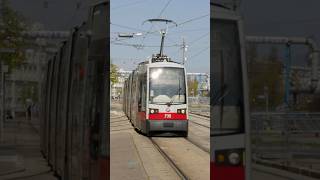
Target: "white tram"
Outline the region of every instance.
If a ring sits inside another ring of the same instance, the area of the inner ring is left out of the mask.
[[[154,56],[147,61],[140,63],[137,68],[133,71],[125,82],[124,89],[124,100],[123,109],[126,115],[136,129],[144,133],[148,136],[159,134],[166,134],[168,133],[179,134],[186,137],[188,133],[188,113],[187,92],[186,71],[184,65],[172,61],[165,55],[158,54]]]
[[[211,62],[211,70],[210,74],[212,87],[211,90],[211,143],[211,180],[229,180],[233,179],[242,180],[250,180],[250,167],[251,163],[250,150],[250,136],[249,111],[248,88],[248,84],[245,54],[245,44],[242,20],[240,14],[232,8],[224,6],[220,1],[211,0]]]

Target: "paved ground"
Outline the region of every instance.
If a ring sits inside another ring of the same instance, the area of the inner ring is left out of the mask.
[[[111,113],[110,124],[110,169],[110,179],[133,180],[145,180],[150,179],[167,180],[178,180],[179,178],[174,171],[161,155],[153,146],[149,139],[142,135],[137,133],[133,128],[129,122],[127,118],[121,111],[121,107],[119,104],[112,107]]]
[[[4,125],[4,133],[3,140],[0,144],[0,180],[11,180],[15,179],[28,180],[58,180],[53,175],[50,169],[47,165],[46,160],[42,156],[40,152],[40,137],[38,133],[39,131],[39,121],[35,120],[31,121],[28,121],[24,118],[19,118],[12,120],[7,120]]]
[[[110,153],[111,179],[158,179],[169,180],[180,179],[177,174],[170,165],[155,147],[149,138],[136,132],[131,125],[129,121],[123,113],[120,104],[113,104],[111,111],[111,116],[110,129],[111,133],[110,138],[111,138]],[[209,179],[209,154],[193,144],[186,139],[179,137],[175,138],[156,137],[158,138],[153,138],[159,146],[178,166],[190,179]],[[208,146],[209,138],[209,130],[205,128],[199,129],[199,127],[193,127],[192,130],[201,131],[206,134],[207,143],[198,143]],[[204,136],[198,132],[193,132],[192,135],[195,141]]]

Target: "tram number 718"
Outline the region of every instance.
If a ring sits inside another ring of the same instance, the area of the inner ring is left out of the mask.
[[[169,119],[170,117],[171,119],[171,114],[165,114],[164,117]]]

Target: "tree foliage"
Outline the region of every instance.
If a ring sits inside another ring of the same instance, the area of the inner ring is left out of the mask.
[[[110,77],[111,85],[113,85],[118,82],[118,68],[115,64],[111,64],[110,73]]]
[[[13,53],[0,53],[0,59],[4,61],[6,63],[5,64],[9,65],[9,69],[10,69],[21,63],[24,59],[25,57],[23,52],[24,44],[25,46],[25,41],[23,38],[22,33],[26,28],[24,22],[24,18],[10,7],[8,0],[1,0],[0,5],[1,9],[0,20],[0,48],[3,49],[12,49],[16,51]]]
[[[188,79],[188,95],[191,96],[197,96],[198,94],[198,86],[199,84],[197,80],[195,79]]]
[[[250,103],[251,107],[256,108],[260,108],[265,106],[265,99],[259,99],[258,97],[267,93],[269,98],[269,106],[275,108],[282,104],[284,95],[284,86],[283,67],[282,63],[278,57],[278,52],[277,48],[273,47],[271,48],[267,57],[266,58],[258,57],[256,47],[252,46],[254,48],[247,51],[248,58],[255,58],[249,60],[248,67],[249,77],[250,99]],[[265,92],[265,87],[269,88],[267,92]]]

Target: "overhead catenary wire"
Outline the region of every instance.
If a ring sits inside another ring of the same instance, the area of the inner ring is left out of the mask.
[[[195,54],[189,57],[189,59],[193,58],[201,54],[206,51],[211,47],[209,46],[201,50]]]
[[[210,32],[208,32],[204,34],[198,38],[197,38],[194,40],[190,42],[189,46],[190,46],[195,43],[202,39],[210,34]]]
[[[116,45],[131,46],[135,47],[139,46],[144,47],[160,47],[160,45],[146,45],[136,44],[122,43],[112,42],[112,44]],[[166,45],[163,47],[178,47],[181,45],[176,44],[172,44],[174,45]]]
[[[163,13],[167,7],[168,7],[172,0],[168,0],[167,2],[158,15],[157,18],[160,18]],[[154,25],[152,23],[151,26],[149,30],[147,31],[143,37],[142,42],[141,40],[141,44],[143,44],[145,39],[148,35],[152,29]]]
[[[195,39],[188,44],[186,45],[189,47],[190,47],[200,40],[209,35],[211,33],[209,32],[206,33]],[[179,53],[180,52],[180,48],[179,50],[173,53],[173,55],[175,55]]]
[[[209,16],[211,14],[206,14],[204,15],[203,15],[190,19],[177,24],[177,26],[175,25],[169,26],[169,28],[176,27],[180,27],[178,26],[182,25],[195,21]],[[158,32],[159,31],[153,31],[148,34],[150,34]]]
[[[144,34],[144,36],[135,36],[131,38],[114,38],[111,42],[112,45],[121,46],[125,46],[137,48],[138,50],[142,48],[153,47],[158,47],[160,46],[153,45],[149,45],[145,44],[144,40],[147,36],[151,34],[152,35],[158,36],[159,31],[157,30],[152,30],[152,26],[149,30],[144,30],[139,28],[131,27],[124,25],[113,23],[109,23],[113,26],[129,30],[132,30],[140,32]],[[205,14],[195,17],[188,18],[183,21],[178,22],[178,27],[180,27],[202,19],[210,16],[209,12],[208,14]],[[201,39],[207,37],[209,33],[207,32],[189,43],[188,46],[190,46],[201,41]],[[173,0],[168,0],[164,6],[161,10],[159,14],[159,16],[161,16],[169,6],[172,1]],[[141,44],[127,43],[128,42],[133,39],[137,39],[138,38],[142,38]],[[199,55],[208,49],[210,47],[207,47],[191,56],[191,58],[193,58]],[[176,43],[172,44],[163,47],[181,47],[181,42],[180,44]],[[189,29],[186,31],[199,31],[204,30],[204,28],[200,29],[195,29]],[[169,25],[168,28],[172,28],[176,26],[170,25]],[[171,39],[167,37],[170,43]],[[183,33],[184,31],[180,32],[175,32],[178,33]],[[180,52],[181,50],[177,51]],[[113,33],[116,34],[116,32]]]
[[[144,33],[148,32],[147,31],[137,28],[131,27],[124,25],[117,24],[110,22],[111,25],[126,29],[130,30],[139,31]],[[182,25],[198,20],[206,17],[210,15],[211,14],[204,14],[206,15],[202,15],[191,19],[189,19],[180,23],[178,23],[178,27],[180,25]],[[147,34],[154,34],[159,32],[157,31],[152,31]],[[174,25],[173,26],[169,26],[171,29],[171,27],[175,27]],[[137,37],[132,37],[135,38]],[[125,40],[127,40],[126,38]]]

